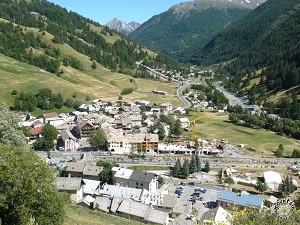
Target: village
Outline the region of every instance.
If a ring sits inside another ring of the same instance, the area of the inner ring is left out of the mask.
[[[270,164],[255,164],[219,163],[210,171],[203,171],[204,165],[198,171],[189,175],[187,179],[181,179],[173,176],[173,170],[175,158],[169,162],[162,160],[162,164],[169,165],[170,170],[162,171],[140,171],[127,168],[126,164],[116,165],[110,169],[108,181],[102,183],[105,167],[97,165],[97,158],[89,159],[78,157],[70,157],[65,161],[51,156],[62,154],[71,155],[82,151],[103,155],[99,158],[104,161],[115,156],[129,156],[133,153],[141,153],[145,156],[162,156],[179,157],[181,161],[185,158],[200,154],[201,158],[211,162],[217,157],[229,157],[230,144],[223,140],[199,140],[199,146],[195,147],[191,141],[174,140],[167,143],[161,142],[157,131],[151,133],[150,127],[158,122],[161,116],[167,116],[171,114],[176,117],[181,129],[190,132],[193,121],[185,117],[185,108],[174,108],[169,102],[157,105],[145,100],[140,100],[130,103],[120,100],[113,102],[107,102],[96,99],[90,103],[82,104],[77,111],[66,113],[46,113],[40,118],[36,118],[30,115],[22,115],[20,125],[30,127],[30,135],[27,142],[31,146],[41,137],[43,127],[47,124],[54,126],[59,132],[56,144],[49,155],[45,152],[37,152],[47,163],[56,168],[60,168],[64,171],[56,178],[56,185],[59,191],[68,193],[73,203],[81,206],[145,223],[160,224],[204,224],[208,222],[230,224],[231,212],[235,208],[239,210],[250,208],[259,211],[263,209],[273,210],[281,195],[280,187],[287,175],[292,177],[293,190],[297,190],[299,181],[299,169],[286,163]],[[100,149],[90,145],[88,140],[91,133],[99,128],[104,129],[106,136],[106,143],[104,148]],[[212,103],[202,104],[207,111],[217,111],[221,109],[211,107]],[[167,124],[163,124],[165,135],[169,134],[170,128]],[[266,188],[262,190],[257,187],[261,184]],[[159,95],[165,94],[157,91],[153,91]],[[220,112],[225,112],[222,108]]]

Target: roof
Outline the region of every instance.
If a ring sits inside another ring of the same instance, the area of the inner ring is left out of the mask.
[[[63,191],[75,191],[80,189],[82,185],[82,180],[81,178],[69,177],[57,177],[56,180],[56,185],[58,189],[58,190]]]
[[[85,184],[83,187],[83,191],[85,194],[89,194],[91,195],[95,194],[96,190],[98,189],[100,185],[100,181],[91,180],[87,179],[83,179],[83,180]]]
[[[86,163],[83,171],[83,175],[95,176],[99,176],[99,174],[103,171],[103,167],[99,166],[97,166],[91,165],[87,163],[87,165]]]
[[[173,225],[196,225],[196,224],[190,217],[185,215],[186,214],[180,214],[179,216],[175,218],[175,220],[170,224]]]
[[[49,113],[43,114],[43,117],[47,119],[50,118],[58,117],[59,114],[56,112],[51,112],[53,113]]]
[[[185,118],[179,118],[180,122],[183,123],[189,123],[190,122],[189,119],[184,117]]]
[[[133,171],[129,179],[131,180],[140,181],[144,182],[149,183],[153,180],[155,176],[158,176],[154,173],[145,172],[137,171]]]
[[[94,207],[99,207],[99,209],[105,212],[109,212],[109,209],[111,205],[112,200],[110,198],[106,197],[96,197],[96,198],[94,202]]]
[[[149,208],[148,210],[148,214],[146,218],[145,219],[145,220],[158,224],[166,224],[169,217],[167,212],[165,212],[158,210]]]
[[[122,168],[118,167],[114,167],[113,166],[112,171],[116,171],[115,175],[113,176],[116,177],[125,179],[129,179],[131,176],[133,172],[133,170]]]
[[[221,223],[225,225],[229,225],[230,224],[228,220],[230,219],[230,215],[226,210],[219,206],[220,207],[215,208],[204,213],[201,218],[201,223],[205,222],[206,221],[212,221],[216,223],[214,224],[218,224]]]
[[[282,183],[282,179],[279,173],[272,171],[268,171],[263,173],[266,185],[268,183],[278,183],[278,184]]]
[[[117,210],[122,201],[122,198],[115,197],[112,199],[111,206],[110,210],[115,213]]]
[[[172,208],[175,207],[176,204],[178,199],[176,195],[172,195],[166,194],[165,196],[164,194],[163,200],[161,206],[168,207]]]
[[[35,128],[31,128],[29,131],[30,134],[33,135],[37,135],[42,133],[43,127],[39,127]]]
[[[85,163],[81,162],[69,162],[67,166],[66,172],[83,172],[83,168],[84,170]]]
[[[192,208],[192,203],[189,201],[180,201],[182,200],[178,201],[177,202],[173,210],[174,213],[181,213],[179,214],[183,213],[187,215],[190,215]]]
[[[124,199],[117,210],[119,212],[125,213],[128,214],[138,216],[136,217],[141,217],[145,219],[147,217],[149,206],[142,203],[141,203],[126,199]]]
[[[132,199],[136,201],[139,201],[141,197],[143,190],[134,188],[120,186],[110,185],[104,185],[102,189],[99,190],[99,194],[102,195],[107,195],[112,197],[116,197],[123,198]]]
[[[92,205],[90,204],[92,203],[96,200],[95,199],[89,195],[88,195],[84,197],[78,202],[78,204],[83,203],[87,205],[88,206]]]
[[[76,139],[69,130],[62,130],[60,134],[61,137],[63,141],[65,141],[69,139],[71,139],[76,140]]]
[[[256,208],[261,208],[264,198],[258,196],[252,195],[245,195],[238,193],[228,191],[224,190],[220,190],[218,198],[218,202],[219,201],[231,203],[242,206]]]

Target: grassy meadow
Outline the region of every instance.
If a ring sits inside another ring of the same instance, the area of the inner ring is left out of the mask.
[[[63,225],[116,225],[142,225],[143,223],[111,215],[101,212],[102,211],[91,210],[85,207],[78,206],[69,204],[67,204],[66,207],[66,216]]]
[[[266,157],[274,157],[274,151],[278,148],[279,144],[283,144],[285,151],[285,156],[291,156],[293,149],[300,149],[300,145],[298,141],[293,139],[289,139],[285,137],[277,135],[273,132],[263,129],[254,129],[236,125],[233,124],[228,121],[228,116],[223,113],[212,113],[201,119],[196,122],[196,131],[195,138],[202,138],[211,140],[214,139],[224,139],[235,145],[242,144],[246,145],[242,150],[250,154],[260,155]],[[252,148],[252,151],[247,150],[248,148]],[[201,115],[199,112],[199,116]]]

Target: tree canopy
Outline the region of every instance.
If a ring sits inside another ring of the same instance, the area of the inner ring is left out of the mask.
[[[26,139],[19,126],[18,125],[19,120],[18,119],[14,114],[9,111],[5,104],[0,101],[0,143],[7,145],[18,146],[24,146],[28,143],[26,143]]]
[[[103,129],[101,128],[98,129],[92,132],[88,140],[91,146],[98,147],[96,148],[103,147],[105,145],[106,139],[106,135]]]
[[[54,185],[54,176],[48,165],[40,160],[34,152],[23,148],[0,145],[0,156],[1,160],[0,167],[0,184],[1,188],[0,195],[0,217],[3,224],[26,224],[33,218],[37,224],[62,224],[64,214],[63,199]]]

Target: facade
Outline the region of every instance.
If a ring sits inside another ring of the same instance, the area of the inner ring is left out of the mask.
[[[158,188],[157,175],[153,173],[137,171],[132,171],[132,173],[129,179],[129,185],[127,186],[135,188],[144,189],[148,190],[150,192],[155,192]]]
[[[64,145],[64,149],[67,150],[75,151],[76,149],[76,139],[71,133],[69,130],[62,130],[60,134],[62,140]]]
[[[115,185],[117,184],[121,186],[126,187],[141,189],[145,189],[149,191],[150,192],[155,192],[158,188],[157,175],[153,173],[136,171],[128,169],[126,169],[118,167],[113,167],[112,170],[112,176],[113,184]]]
[[[90,136],[91,132],[93,132],[98,127],[96,127],[92,124],[86,120],[83,120],[82,122],[78,124],[75,128],[75,131],[80,138],[85,138]]]
[[[109,151],[113,154],[128,154],[132,151],[136,152],[143,151],[150,153],[153,153],[158,151],[158,142],[159,142],[157,134],[129,134],[125,136],[117,135],[109,135],[107,138],[106,144],[108,151]]]

